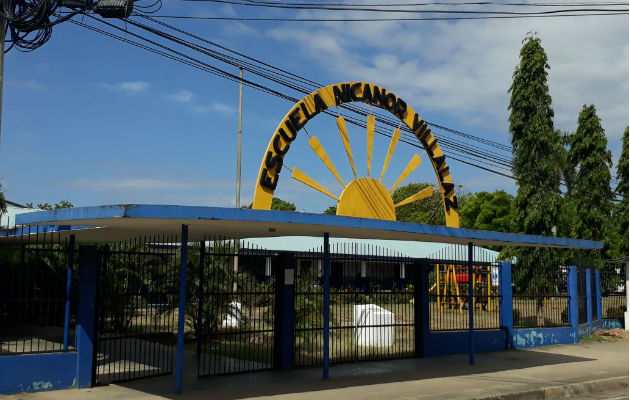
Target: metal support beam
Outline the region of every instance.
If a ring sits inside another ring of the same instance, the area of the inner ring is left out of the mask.
[[[186,299],[187,262],[188,227],[187,225],[182,225],[180,264],[179,297],[178,320],[177,347],[176,358],[175,391],[176,394],[182,394],[183,369],[184,337]]]
[[[329,236],[328,232],[324,234],[323,275],[323,379],[329,379],[329,301],[330,287],[329,283],[330,277],[330,259]]]
[[[67,275],[66,288],[65,309],[64,322],[63,345],[63,350],[68,351],[69,324],[70,320],[70,303],[71,299],[72,279],[72,270],[74,262],[75,235],[71,235],[69,239],[68,250],[68,256]]]
[[[473,295],[473,289],[474,291],[473,282],[473,245],[471,241],[468,244],[468,301],[469,323],[469,364],[474,366],[474,350],[475,346],[474,335],[474,318]]]

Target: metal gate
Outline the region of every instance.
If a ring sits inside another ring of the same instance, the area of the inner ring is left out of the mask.
[[[176,236],[152,236],[111,245],[99,248],[96,345],[93,372],[95,384],[104,384],[168,374],[172,374],[177,314],[179,275],[179,242]]]
[[[249,247],[246,243],[237,240],[213,237],[189,249],[189,254],[198,254],[194,262],[189,263],[189,286],[194,285],[191,304],[193,304],[196,312],[196,328],[198,375],[204,376],[264,370],[273,368],[274,357],[275,280],[272,266],[273,252]]]
[[[331,247],[329,351],[331,364],[362,361],[414,357],[415,345],[413,265],[411,260],[395,252],[372,245],[353,243],[339,243]],[[322,250],[316,248],[313,252],[298,254],[295,290],[294,342],[294,358],[293,365],[297,367],[321,365],[323,361],[323,317]]]

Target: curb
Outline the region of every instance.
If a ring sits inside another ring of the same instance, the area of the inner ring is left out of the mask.
[[[623,377],[609,378],[596,380],[548,387],[541,388],[529,391],[502,395],[496,395],[478,398],[475,400],[546,400],[562,398],[568,398],[578,395],[584,395],[596,392],[624,389],[628,389],[628,376],[621,376]]]

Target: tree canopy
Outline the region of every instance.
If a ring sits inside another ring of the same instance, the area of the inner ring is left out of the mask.
[[[516,227],[515,220],[516,214],[516,210],[514,206],[514,197],[502,190],[498,191],[492,192],[481,191],[470,195],[465,203],[460,209],[460,216],[461,226],[464,228],[495,231],[502,232],[516,232]]]
[[[594,104],[589,106],[584,105],[579,115],[577,129],[569,138],[568,161],[574,171],[574,176],[570,185],[569,201],[573,202],[575,215],[572,221],[570,234],[581,239],[604,240],[604,230],[610,219],[612,194],[610,186],[612,159],[611,153],[607,148],[607,140]]]
[[[559,223],[562,201],[560,189],[560,182],[563,168],[559,155],[563,150],[560,134],[554,129],[553,122],[554,113],[547,83],[547,74],[550,67],[540,39],[530,34],[524,39],[519,58],[519,62],[513,74],[513,82],[509,90],[511,95],[508,108],[513,157],[513,172],[516,178],[518,188],[515,200],[516,212],[516,227],[520,233],[551,236],[555,234]],[[516,256],[520,265],[536,268],[521,268],[522,273],[514,274],[515,283],[533,293],[540,294],[551,289],[552,284],[549,277],[553,275],[559,265],[559,256],[553,250],[542,248],[518,248],[510,250],[508,254]]]
[[[279,198],[273,197],[272,199],[271,210],[286,211],[296,211],[296,207],[295,204],[281,199]]]

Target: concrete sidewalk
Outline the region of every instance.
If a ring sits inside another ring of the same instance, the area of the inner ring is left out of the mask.
[[[586,343],[545,347],[529,350],[482,353],[476,355],[476,365],[469,367],[467,355],[350,364],[331,367],[331,378],[323,382],[320,369],[301,369],[282,372],[274,371],[217,377],[197,378],[189,374],[184,383],[184,395],[172,395],[174,377],[170,376],[81,390],[70,390],[6,396],[13,400],[65,400],[84,399],[115,400],[124,399],[143,400],[166,399],[242,399],[250,398],[351,400],[390,399],[512,399],[559,398],[605,390],[618,392],[628,387],[628,340],[611,343]]]

